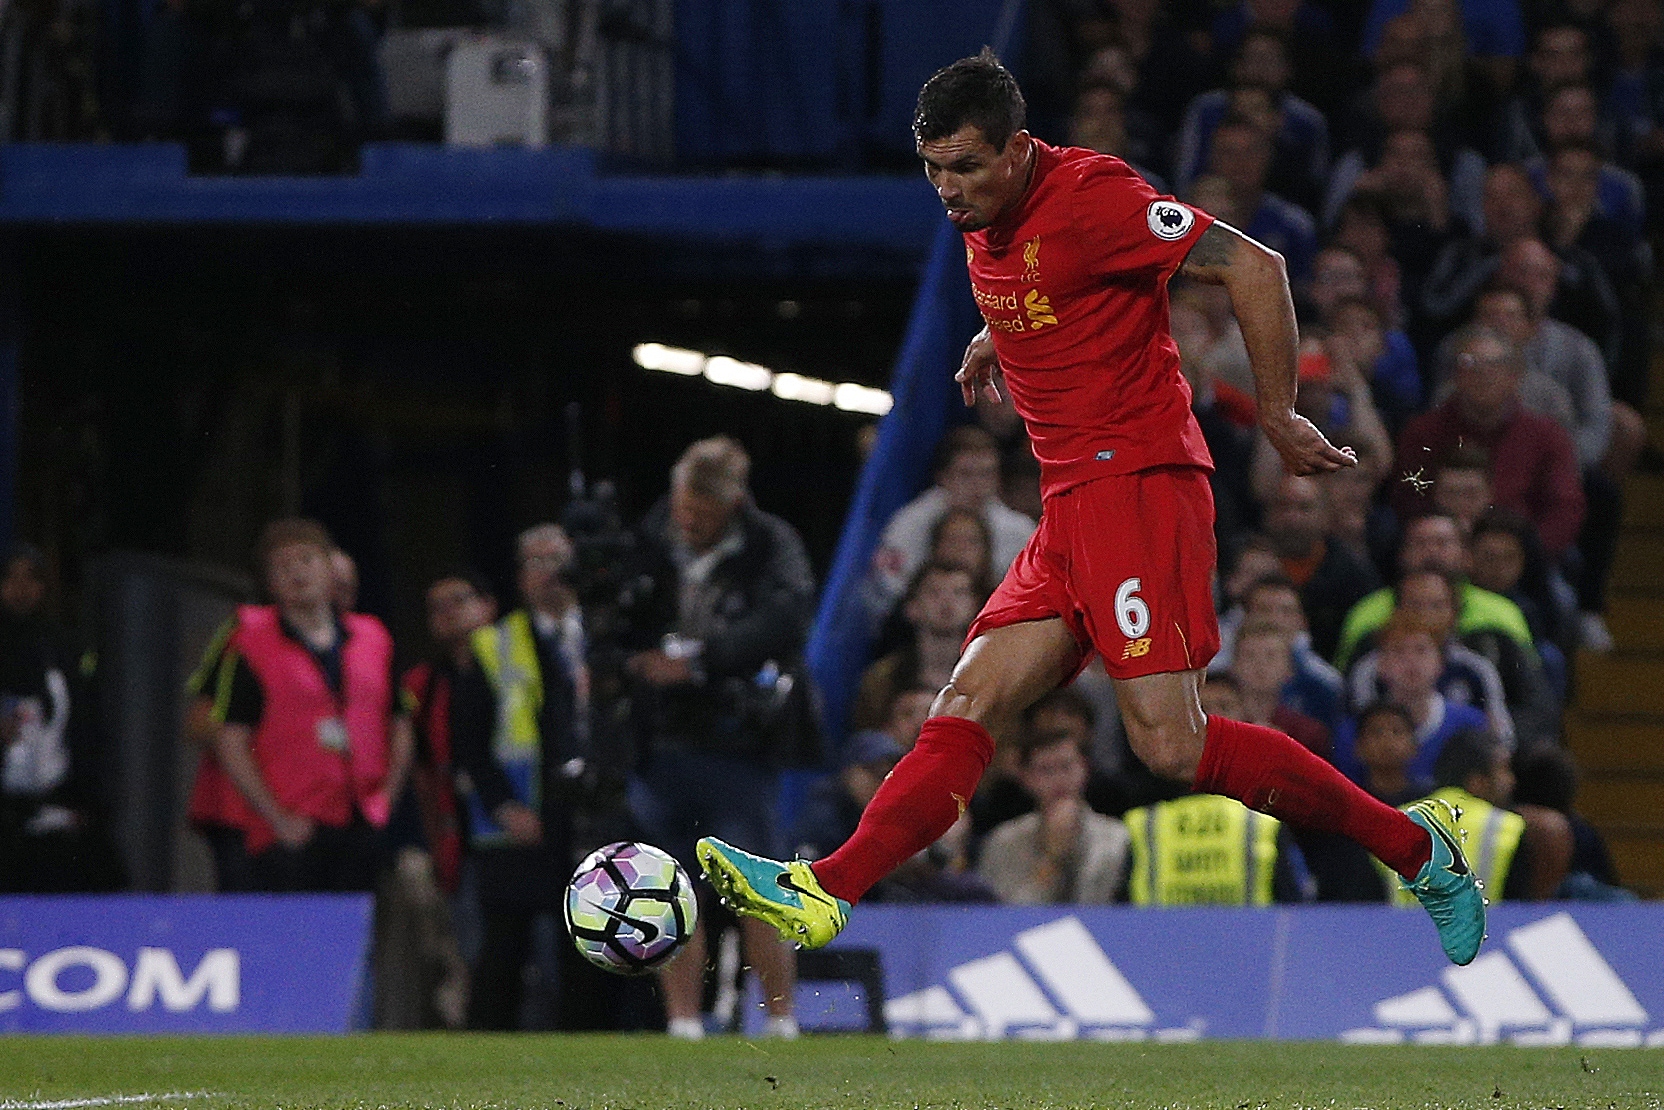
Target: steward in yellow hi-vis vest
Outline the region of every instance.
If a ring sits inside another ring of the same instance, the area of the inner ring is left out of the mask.
[[[1129,898],[1134,904],[1160,906],[1203,905],[1269,905],[1273,900],[1280,823],[1276,819],[1250,810],[1237,801],[1219,795],[1197,794],[1127,811],[1123,818],[1131,838],[1132,859]]]
[[[1516,900],[1550,896],[1545,892],[1533,894],[1526,817],[1505,807],[1511,802],[1514,786],[1510,751],[1485,729],[1460,730],[1448,739],[1434,766],[1434,797],[1445,801],[1457,814],[1457,828],[1465,856],[1489,901]],[[1388,882],[1392,904],[1415,905],[1414,899],[1395,878]],[[1558,878],[1547,879],[1548,890],[1558,885]]]
[[[542,805],[541,735],[538,720],[544,697],[542,676],[529,613],[523,609],[514,611],[496,623],[474,631],[472,638],[475,657],[495,696],[496,718],[490,741],[490,754],[512,787],[515,800],[537,811]],[[508,843],[506,837],[474,792],[467,797],[472,842],[477,846]]]

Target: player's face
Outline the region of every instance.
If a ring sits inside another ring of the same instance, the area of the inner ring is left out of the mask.
[[[1019,131],[1007,141],[1003,150],[997,150],[975,125],[968,124],[942,139],[918,142],[917,151],[924,162],[926,175],[945,207],[950,221],[961,233],[984,229],[1019,201],[1027,187],[1033,147],[1029,132]]]

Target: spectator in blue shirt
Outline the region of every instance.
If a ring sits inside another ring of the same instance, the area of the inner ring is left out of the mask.
[[[1291,74],[1286,39],[1272,30],[1254,29],[1244,38],[1230,69],[1231,88],[1210,91],[1195,98],[1187,110],[1175,157],[1174,178],[1179,191],[1187,190],[1210,161],[1210,144],[1222,121],[1231,114],[1248,115],[1272,136],[1272,156],[1265,175],[1270,187],[1303,205],[1316,204],[1328,175],[1329,145],[1327,120],[1316,107],[1287,91]],[[1241,95],[1248,90],[1258,90],[1262,97],[1247,99]]]
[[[1614,0],[1606,13],[1615,57],[1603,107],[1614,126],[1615,155],[1626,167],[1656,166],[1664,153],[1664,72],[1664,14],[1656,0]]]
[[[1212,23],[1212,45],[1216,58],[1233,57],[1251,29],[1263,28],[1277,31],[1287,38],[1293,71],[1291,87],[1301,98],[1327,112],[1333,109],[1343,92],[1345,72],[1352,51],[1342,45],[1332,16],[1321,6],[1311,0],[1243,0],[1235,6],[1222,10]]]
[[[1598,151],[1606,149],[1599,135],[1598,103],[1595,93],[1588,85],[1576,84],[1558,88],[1546,98],[1542,111],[1540,152],[1525,159],[1524,165],[1538,191],[1547,198],[1551,193],[1548,164],[1553,152],[1568,146],[1579,146]],[[1595,200],[1598,213],[1619,223],[1627,234],[1638,240],[1645,231],[1646,208],[1642,183],[1634,173],[1610,162],[1602,156],[1597,175]]]
[[[1398,131],[1423,131],[1431,138],[1438,165],[1449,181],[1449,208],[1468,228],[1479,226],[1485,163],[1481,155],[1458,141],[1448,115],[1450,105],[1440,105],[1430,68],[1418,59],[1381,64],[1367,102],[1349,136],[1350,146],[1335,162],[1323,203],[1322,222],[1327,227],[1335,225],[1343,205],[1356,189],[1371,189],[1370,179],[1378,175],[1388,137]]]
[[[1431,779],[1434,763],[1447,740],[1462,728],[1486,729],[1486,715],[1475,706],[1451,704],[1440,692],[1437,685],[1445,666],[1440,644],[1445,633],[1408,614],[1398,613],[1379,634],[1379,674],[1388,701],[1402,707],[1410,716],[1416,743],[1416,755],[1407,768],[1408,777],[1419,780]],[[1355,720],[1346,720],[1334,738],[1333,763],[1360,785],[1367,781],[1367,773],[1356,749],[1358,732]]]
[[[1587,32],[1571,23],[1557,22],[1537,30],[1527,62],[1528,71],[1506,104],[1492,154],[1500,161],[1520,161],[1541,153],[1544,146],[1541,117],[1548,98],[1562,87],[1589,84],[1592,61]]]
[[[1211,170],[1230,185],[1232,206],[1246,234],[1284,255],[1291,281],[1302,286],[1309,277],[1316,246],[1315,222],[1307,210],[1265,188],[1273,151],[1272,138],[1244,116],[1227,115],[1213,132],[1210,153]]]

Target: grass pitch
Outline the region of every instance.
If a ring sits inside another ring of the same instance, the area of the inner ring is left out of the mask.
[[[445,1035],[380,1034],[338,1038],[178,1038],[112,1039],[0,1037],[0,1110],[73,1110],[109,1106],[164,1110],[400,1110],[431,1107],[531,1110],[886,1108],[964,1110],[1031,1108],[1204,1108],[1226,1110],[1296,1107],[1386,1110],[1557,1108],[1584,1110],[1664,1110],[1664,1050],[1360,1047],[1331,1044],[1227,1042],[1188,1044],[937,1044],[864,1037],[811,1038],[791,1043],[720,1038],[690,1045],[653,1036]]]

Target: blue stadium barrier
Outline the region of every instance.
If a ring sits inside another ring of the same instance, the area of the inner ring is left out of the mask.
[[[882,965],[886,1020],[892,1036],[944,1039],[1071,1039],[1185,1041],[1218,1038],[1337,1040],[1353,1043],[1578,1044],[1593,1047],[1664,1047],[1664,905],[1543,903],[1492,906],[1488,941],[1477,959],[1464,969],[1451,966],[1442,955],[1431,925],[1422,912],[1381,906],[1150,910],[1127,907],[862,906],[830,950],[876,951]],[[799,1021],[807,1029],[864,1029],[869,1019],[854,985],[813,983],[799,989]]]
[[[901,177],[765,176],[736,177],[607,175],[598,171],[594,152],[575,148],[454,149],[424,144],[388,143],[365,145],[358,175],[338,177],[205,177],[188,175],[184,148],[174,145],[24,144],[0,146],[0,226],[55,224],[475,225],[508,224],[585,227],[603,231],[704,241],[843,244],[912,251],[922,260],[942,219],[940,206],[922,175]]]
[[[368,895],[176,896],[0,896],[0,1032],[129,1034],[150,1033],[344,1033],[361,1023],[371,929],[371,899]]]

